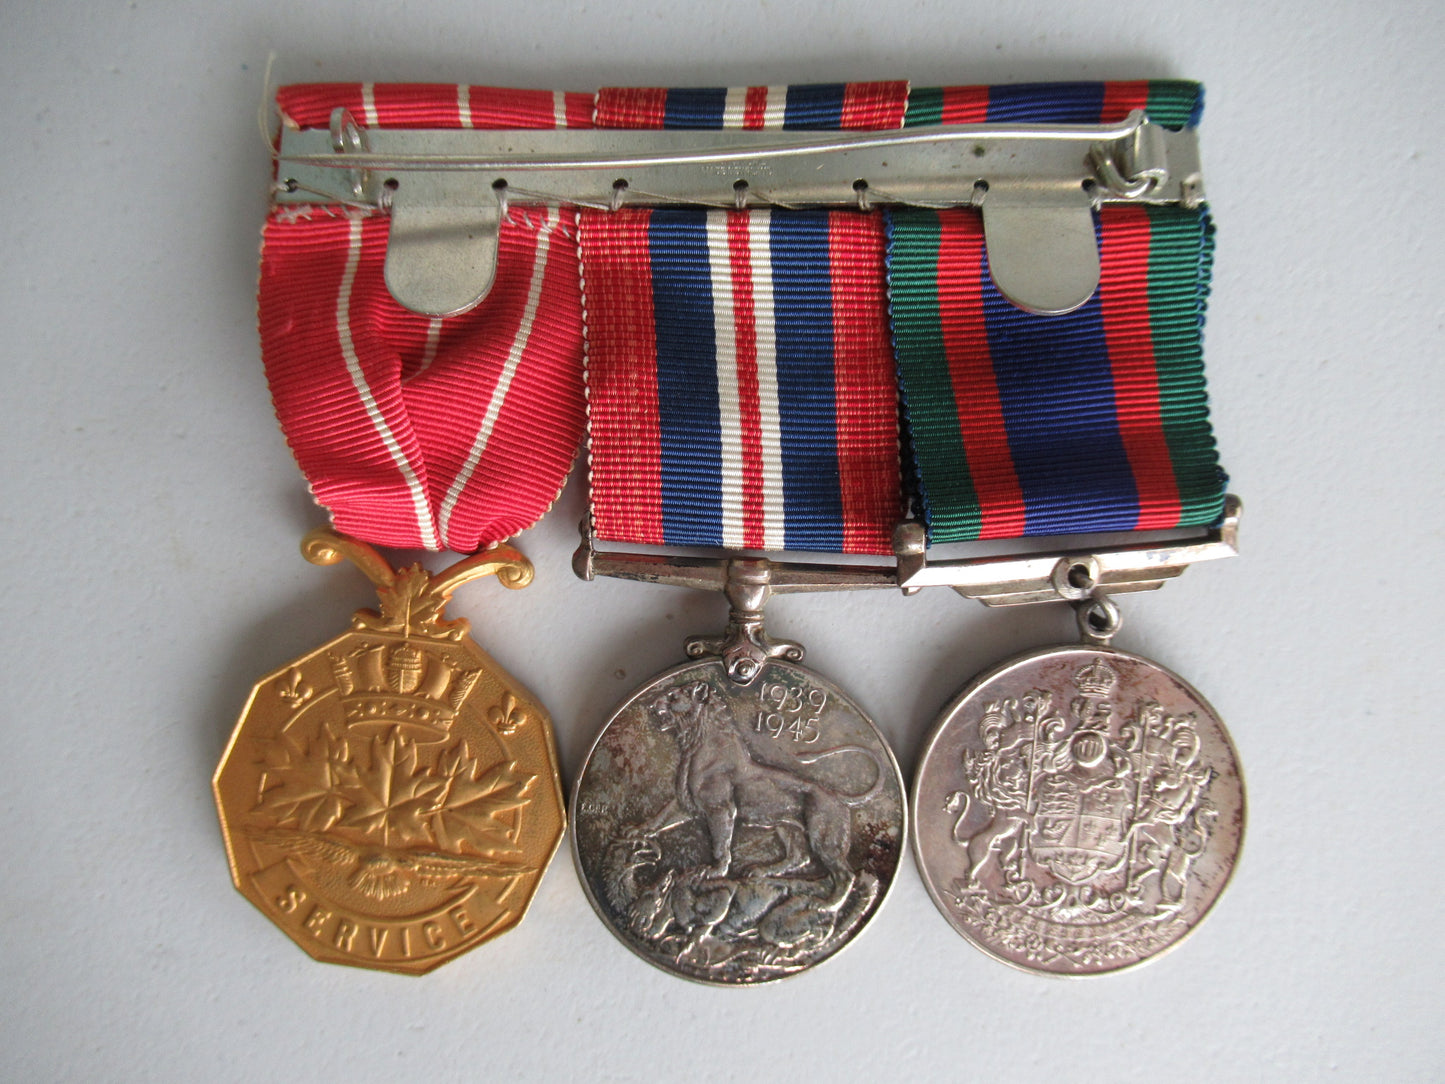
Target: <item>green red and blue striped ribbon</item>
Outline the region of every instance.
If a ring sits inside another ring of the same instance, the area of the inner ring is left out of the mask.
[[[1207,415],[1201,343],[1213,230],[1206,210],[1174,206],[1108,205],[1095,217],[1101,257],[1101,287],[1081,309],[1058,317],[1024,313],[1002,297],[990,279],[980,216],[972,210],[889,209],[889,262],[891,317],[916,494],[931,542],[1204,525],[1220,517],[1224,484]],[[905,124],[1001,122],[1112,123],[1139,107],[1168,127],[1198,123],[1203,91],[1195,83],[1155,82],[940,88],[912,93]]]
[[[1133,109],[1145,109],[1153,122],[1173,128],[1198,126],[1203,106],[1203,87],[1198,83],[1181,80],[1029,83],[988,86],[960,86],[913,88],[910,92],[903,122],[906,127],[935,124],[1042,123],[1105,124],[1123,121]]]

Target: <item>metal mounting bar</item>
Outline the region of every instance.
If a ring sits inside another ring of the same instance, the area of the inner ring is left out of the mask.
[[[396,300],[413,311],[440,316],[463,312],[485,297],[495,273],[498,232],[509,203],[575,204],[615,210],[623,206],[795,207],[904,205],[977,206],[982,214],[991,272],[1001,292],[1022,309],[1045,314],[1068,312],[1086,302],[1098,286],[1099,262],[1091,212],[1101,202],[1199,203],[1203,198],[1196,133],[1155,126],[1140,110],[1118,125],[937,125],[897,131],[848,134],[765,131],[505,130],[361,129],[344,109],[335,111],[330,129],[284,130],[278,156],[276,203],[357,202],[391,210],[386,280]]]
[[[573,568],[578,577],[589,581],[599,576],[725,592],[730,582],[729,566],[737,559],[735,554],[717,558],[702,558],[597,550],[585,519],[582,524],[582,542],[574,553]],[[774,594],[882,588],[897,589],[898,581],[892,566],[836,565],[767,561],[770,592]]]
[[[990,606],[1085,600],[1097,592],[1114,593],[1157,589],[1194,563],[1238,556],[1238,529],[1243,505],[1236,496],[1227,495],[1220,524],[1194,539],[1073,550],[1033,555],[927,561],[923,525],[910,521],[899,524],[894,536],[896,566],[767,562],[770,593],[787,593],[892,588],[913,594],[925,587],[946,586]],[[708,558],[597,550],[584,518],[581,543],[573,557],[574,572],[586,581],[602,576],[725,592],[736,577],[729,569],[738,562],[736,555]]]
[[[908,594],[929,586],[949,586],[960,594],[993,607],[1065,600],[1076,601],[1090,597],[1095,591],[1114,593],[1157,589],[1197,562],[1238,556],[1238,528],[1243,505],[1236,496],[1227,495],[1221,522],[1198,539],[1166,543],[1151,543],[1069,551],[1034,556],[927,561],[922,525],[910,522],[901,524],[895,533],[898,585]]]

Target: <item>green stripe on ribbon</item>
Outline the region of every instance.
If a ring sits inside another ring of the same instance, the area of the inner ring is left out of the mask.
[[[1192,81],[1178,80],[1154,80],[1149,82],[1146,110],[1150,119],[1154,122],[1170,128],[1180,128],[1196,125],[1199,119],[1198,112],[1202,108],[1203,88],[1201,84]]]
[[[1203,88],[1201,84],[1186,80],[1152,80],[1147,83],[1146,111],[1152,121],[1170,128],[1181,128],[1197,125],[1203,102]],[[905,127],[942,123],[945,88],[940,86],[911,88],[903,123]],[[1040,121],[1046,118],[1047,107],[1041,107]]]
[[[978,539],[981,523],[980,509],[963,445],[958,412],[943,336],[938,289],[938,258],[941,234],[938,213],[928,209],[894,208],[890,213],[888,264],[892,331],[904,402],[903,418],[908,445],[923,452],[931,466],[926,488],[918,478],[918,456],[908,456],[913,475],[909,489],[918,494],[921,514],[931,536],[960,541]]]
[[[941,215],[935,210],[899,207],[889,210],[888,262],[890,315],[901,388],[911,487],[932,543],[977,540],[985,520],[962,437],[960,420],[972,405],[954,386],[944,340],[942,303],[951,295],[940,288]],[[1224,486],[1208,414],[1201,334],[1213,247],[1213,229],[1207,211],[1166,205],[1148,207],[1148,280],[1145,290],[1162,432],[1179,502],[1178,527],[1201,526],[1217,522],[1222,512]],[[1078,493],[1081,515],[1087,516],[1093,496],[1085,483]],[[1020,364],[1004,345],[1005,357],[994,356],[994,366]],[[951,275],[983,273],[981,268],[952,267]],[[1038,316],[1040,322],[1065,318]]]
[[[1212,263],[1214,228],[1207,211],[1168,205],[1147,207],[1151,228],[1148,297],[1151,334],[1159,392],[1161,419],[1175,474],[1181,509],[1180,526],[1200,526],[1215,522],[1222,515],[1224,488],[1214,437],[1208,419],[1208,404],[1203,364],[1202,331]]]
[[[942,120],[944,93],[942,86],[911,89],[909,96],[904,121],[904,127],[940,124]]]

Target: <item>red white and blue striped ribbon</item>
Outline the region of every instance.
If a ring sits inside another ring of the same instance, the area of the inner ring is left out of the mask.
[[[580,230],[586,293],[591,483],[595,531],[603,541],[886,554],[901,507],[894,368],[886,321],[880,218],[848,212],[625,210],[614,214],[583,211]],[[598,93],[598,127],[836,127],[902,123],[906,83],[685,91],[629,88]]]
[[[265,226],[258,307],[262,352],[279,422],[319,504],[330,511],[335,528],[375,544],[471,552],[513,535],[534,523],[555,499],[573,460],[582,429],[581,316],[573,211],[514,206],[502,226],[496,281],[485,301],[464,314],[440,320],[409,312],[393,301],[382,279],[389,220],[383,214],[330,205],[276,208]],[[346,107],[364,127],[492,128],[590,126],[591,95],[450,85],[357,83],[282,87],[277,98],[284,125],[324,128],[334,107]]]
[[[705,88],[605,88],[597,94],[596,122],[598,127],[649,129],[862,129],[895,128],[902,125],[908,100],[908,83],[901,81],[888,82]]]

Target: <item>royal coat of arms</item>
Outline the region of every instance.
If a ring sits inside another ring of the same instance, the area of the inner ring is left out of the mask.
[[[1175,676],[1145,660],[1108,648],[1056,649],[1009,665],[977,684],[947,716],[926,752],[917,799],[918,845],[927,883],[951,921],[988,951],[1023,966],[1071,974],[1112,970],[1157,954],[1188,932],[1224,885],[1243,830],[1243,794],[1230,741],[1209,707]]]

